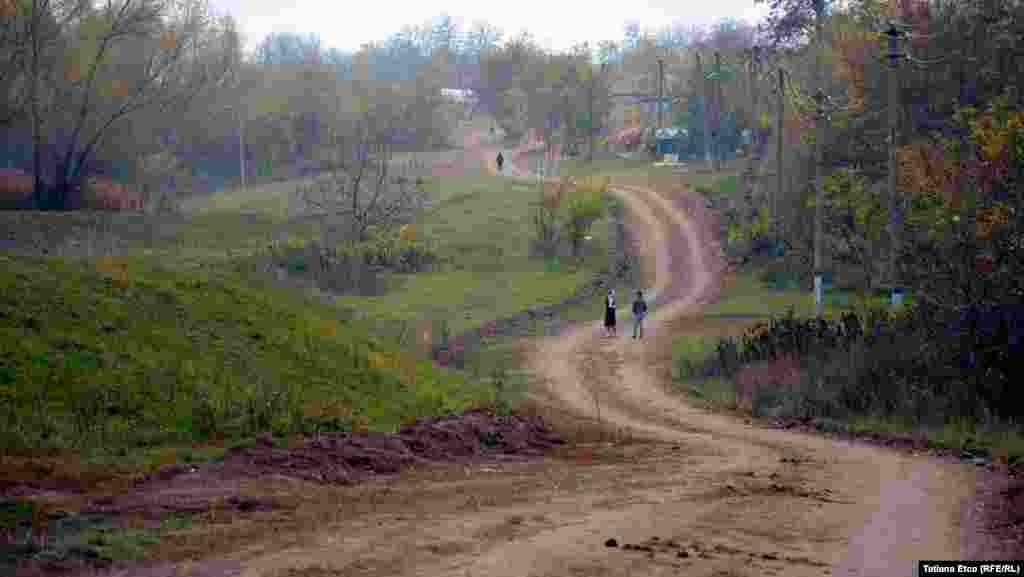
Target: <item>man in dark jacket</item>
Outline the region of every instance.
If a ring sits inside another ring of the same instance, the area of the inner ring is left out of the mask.
[[[496,162],[499,172],[502,171],[503,167],[504,160],[503,156],[501,152],[499,152],[497,156]]]
[[[634,326],[633,337],[634,339],[643,338],[642,322],[645,316],[647,315],[648,307],[645,301],[644,302],[642,291],[638,290],[636,294],[636,298],[632,306],[632,310],[634,317]]]

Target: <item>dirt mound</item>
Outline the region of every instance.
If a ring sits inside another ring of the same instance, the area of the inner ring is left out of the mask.
[[[500,415],[488,409],[473,409],[458,415],[422,418],[404,426],[396,433],[364,432],[344,432],[309,435],[293,446],[281,446],[265,435],[253,445],[232,448],[218,461],[198,466],[174,465],[163,467],[126,492],[94,500],[89,511],[117,515],[133,513],[151,517],[174,511],[197,512],[217,507],[243,511],[276,506],[272,501],[258,502],[239,496],[238,481],[263,476],[280,476],[326,483],[348,483],[363,479],[396,474],[409,465],[436,462],[456,462],[519,459],[540,456],[544,451],[563,442],[536,416]]]

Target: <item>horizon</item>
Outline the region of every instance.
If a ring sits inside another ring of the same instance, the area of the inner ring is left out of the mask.
[[[445,4],[446,9],[430,4],[403,1],[396,5],[364,5],[358,19],[347,19],[344,14],[346,7],[340,4],[308,3],[282,8],[265,0],[213,0],[214,9],[234,17],[243,36],[245,52],[251,52],[269,33],[293,33],[318,36],[324,47],[353,53],[366,43],[383,41],[406,26],[420,26],[446,13],[464,30],[481,20],[501,30],[504,40],[528,31],[542,48],[553,51],[563,51],[576,44],[589,41],[592,45],[603,40],[622,40],[627,23],[636,22],[642,31],[653,31],[675,25],[687,28],[708,26],[727,18],[755,23],[768,12],[764,4],[755,5],[753,0],[720,0],[714,3],[683,3],[658,0],[639,6],[634,5],[618,10],[605,10],[587,15],[579,26],[567,27],[564,23],[575,19],[592,5],[578,0],[556,4],[528,0],[516,3],[516,10],[501,9],[501,5],[459,0]],[[540,19],[534,16],[547,10],[550,17]],[[404,15],[401,21],[394,20],[395,13]]]

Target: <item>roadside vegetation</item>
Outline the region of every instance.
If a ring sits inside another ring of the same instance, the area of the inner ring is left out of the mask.
[[[908,180],[915,174],[922,180],[905,182],[911,200],[902,230],[903,246],[896,263],[908,295],[898,307],[889,304],[889,286],[877,282],[883,268],[878,255],[884,226],[879,198],[865,177],[846,169],[835,170],[826,181],[826,223],[831,235],[834,277],[829,282],[823,319],[814,319],[808,244],[794,242],[764,217],[723,226],[724,247],[746,276],[716,307],[733,307],[736,299],[757,295],[758,316],[771,318],[742,335],[679,341],[675,377],[690,384],[693,393],[757,415],[819,421],[836,430],[918,433],[939,445],[966,450],[966,454],[1015,463],[1024,457],[1024,445],[1013,383],[1013,358],[1020,349],[1021,306],[1019,232],[1023,223],[1013,204],[998,191],[1020,185],[1014,169],[992,172],[991,164],[1005,163],[1022,152],[1019,113],[1008,108],[1006,99],[998,96],[986,110],[964,109],[956,118],[976,156],[962,155],[950,170],[972,176],[981,187],[969,201],[956,192],[964,181],[931,182],[928,171],[912,173],[912,162],[948,162],[924,155],[907,161]],[[734,189],[726,176],[700,189],[717,203]],[[772,289],[794,294],[795,302],[763,296]]]
[[[73,264],[53,258],[0,256],[6,274],[2,281],[3,352],[0,373],[4,396],[3,441],[6,448],[23,450],[74,449],[125,452],[157,446],[242,438],[265,430],[280,435],[326,430],[391,430],[410,417],[454,411],[469,402],[489,399],[489,392],[454,373],[432,367],[428,361],[408,356],[370,333],[369,327],[338,315],[340,310],[281,290],[253,289],[229,273],[180,273],[158,269],[136,259],[109,256]]]

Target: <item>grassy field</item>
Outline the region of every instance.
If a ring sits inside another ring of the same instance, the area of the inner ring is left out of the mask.
[[[595,223],[581,263],[566,257],[554,265],[529,256],[529,243],[534,234],[530,218],[531,205],[539,195],[533,184],[491,177],[449,177],[429,182],[437,202],[430,212],[417,226],[417,233],[435,244],[440,255],[452,263],[438,271],[401,277],[399,288],[377,297],[340,296],[338,302],[358,309],[369,318],[413,320],[445,318],[454,333],[534,306],[561,300],[590,278],[605,262],[609,226],[606,219]]]
[[[285,434],[325,427],[363,427],[388,431],[410,417],[456,410],[467,403],[492,399],[490,389],[453,372],[433,368],[428,361],[405,357],[371,333],[370,327],[339,316],[339,309],[281,290],[251,288],[225,272],[173,272],[156,268],[141,259],[110,257],[72,262],[59,259],[2,255],[0,265],[7,274],[0,277],[0,391],[3,399],[0,430],[4,447],[98,449],[121,452],[221,438],[243,437],[265,429]]]

